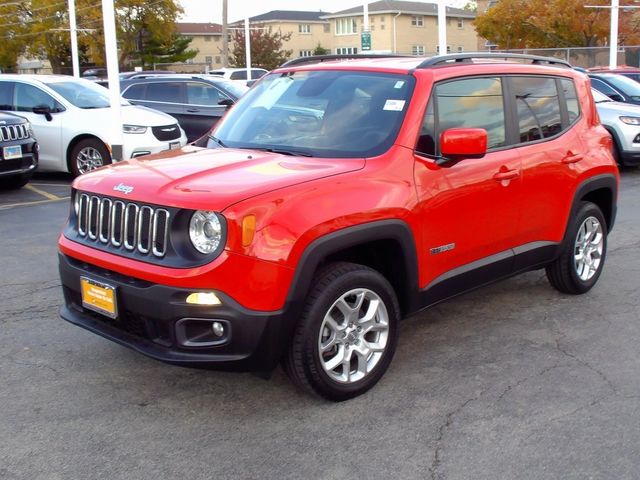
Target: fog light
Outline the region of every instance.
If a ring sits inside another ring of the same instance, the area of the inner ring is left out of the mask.
[[[213,333],[218,337],[222,337],[224,333],[224,326],[219,322],[213,322],[212,327]]]
[[[214,292],[195,292],[197,293],[192,293],[187,296],[186,303],[190,304],[201,305],[220,305],[221,301]]]

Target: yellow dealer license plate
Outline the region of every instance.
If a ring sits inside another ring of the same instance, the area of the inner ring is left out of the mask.
[[[115,287],[85,277],[81,277],[81,281],[82,303],[84,307],[92,310],[112,318],[117,318],[117,305],[116,300]]]

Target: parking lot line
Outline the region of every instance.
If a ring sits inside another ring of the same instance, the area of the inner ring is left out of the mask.
[[[30,184],[29,184],[25,186],[25,188],[41,195],[50,200],[52,200],[56,201],[61,199],[62,198],[55,195],[48,192],[46,192],[37,188]]]
[[[46,186],[65,187],[65,186],[69,187],[71,185],[68,183],[52,183],[54,182],[48,183],[36,183],[31,181],[29,184],[31,186]]]
[[[4,205],[0,205],[0,211],[16,207],[24,206],[28,206],[42,204],[51,203],[70,199],[69,195],[65,197],[56,197],[55,199],[39,200],[40,201],[24,202]]]

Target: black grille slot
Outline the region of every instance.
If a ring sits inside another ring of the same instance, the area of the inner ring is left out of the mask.
[[[17,124],[15,125],[0,126],[0,135],[3,142],[19,140],[25,139],[29,137],[29,132],[25,124]]]
[[[152,131],[154,135],[158,140],[163,141],[167,141],[179,139],[181,135],[179,126],[176,124],[172,125],[162,126],[156,127],[152,127]]]

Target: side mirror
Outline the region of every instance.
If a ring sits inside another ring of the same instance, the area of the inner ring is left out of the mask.
[[[218,105],[226,106],[228,108],[231,106],[235,103],[232,99],[227,98],[220,100],[218,103]]]
[[[467,158],[481,158],[486,154],[488,141],[487,130],[479,128],[453,128],[447,130],[440,135],[440,151],[442,156],[449,160],[461,160]]]
[[[624,98],[620,95],[616,93],[613,93],[608,95],[611,99],[617,102],[624,102]]]
[[[45,105],[38,105],[33,108],[33,113],[44,115],[47,121],[51,121],[52,120],[51,109],[49,106]]]

